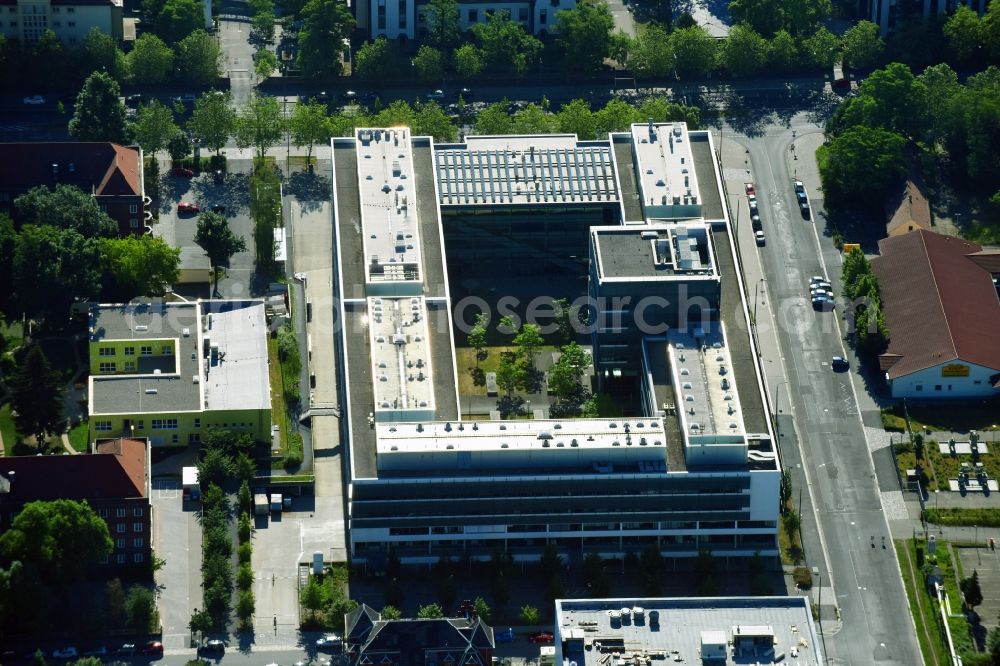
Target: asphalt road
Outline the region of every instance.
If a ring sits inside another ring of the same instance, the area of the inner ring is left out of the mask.
[[[748,149],[749,164],[757,191],[767,243],[760,251],[766,295],[777,328],[759,334],[777,336],[781,369],[786,379],[768,386],[773,402],[790,406],[800,451],[787,451],[785,463],[800,464],[809,498],[818,519],[818,538],[827,554],[806,552],[809,566],[817,566],[828,580],[831,573],[843,625],[835,635],[826,635],[829,663],[862,666],[876,663],[909,666],[922,662],[893,550],[876,477],[850,372],[837,374],[830,369],[830,357],[837,355],[853,358],[845,352],[839,310],[833,313],[813,311],[806,286],[811,275],[828,275],[839,293],[840,258],[830,241],[819,235],[816,223],[801,216],[792,185],[795,175],[805,181],[814,214],[823,206],[812,150],[819,142],[819,128],[801,114],[791,119],[791,127],[776,124],[751,137],[726,130],[726,135]],[[796,133],[800,160],[793,159],[793,129]],[[753,249],[744,244],[743,253]]]

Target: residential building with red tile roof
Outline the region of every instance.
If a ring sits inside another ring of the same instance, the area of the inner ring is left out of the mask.
[[[151,232],[148,225],[151,215],[147,210],[150,201],[144,196],[143,155],[140,148],[123,146],[108,142],[26,142],[22,143],[0,143],[0,212],[5,212],[16,219],[13,204],[18,196],[37,186],[54,187],[61,184],[73,185],[94,196],[101,208],[118,223],[121,235],[139,235]]]
[[[880,356],[880,365],[895,397],[926,399],[988,397],[1000,394],[1000,347],[996,337],[1000,327],[1000,304],[997,282],[1000,259],[996,251],[961,239],[919,229],[914,232],[884,239],[879,242],[880,255],[871,262],[879,283],[884,315],[890,338],[888,349]]]
[[[34,501],[50,501],[61,499],[86,501],[106,522],[115,548],[105,564],[115,570],[149,566],[151,553],[150,502],[148,439],[140,438],[120,438],[96,442],[96,453],[73,455],[14,456],[0,458],[0,533],[9,528],[14,518],[24,505]]]

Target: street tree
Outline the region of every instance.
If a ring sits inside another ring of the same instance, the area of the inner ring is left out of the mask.
[[[246,241],[241,237],[233,233],[226,218],[219,214],[212,212],[204,212],[199,217],[195,239],[195,243],[205,251],[213,268],[214,278],[213,292],[217,292],[219,267],[227,266],[232,257],[238,252],[246,251]]]
[[[632,123],[637,122],[641,120],[635,107],[620,98],[612,98],[603,108],[595,112],[595,132],[597,136],[605,136],[610,132],[617,132],[626,131]],[[571,317],[565,317],[565,326],[563,322],[563,315],[559,314],[557,318],[560,328],[560,332],[564,342],[568,342],[574,333]],[[569,314],[568,302],[560,311]]]
[[[202,95],[196,100],[192,114],[188,121],[187,126],[197,140],[206,148],[214,151],[218,155],[229,139],[235,133],[236,115],[231,103],[231,96],[229,92],[209,91]]]
[[[316,79],[338,76],[342,72],[343,40],[354,30],[355,22],[347,5],[340,0],[309,0],[302,9],[303,25],[299,32],[299,41],[298,65],[306,77]]]
[[[537,608],[533,606],[527,605],[521,608],[519,618],[524,625],[532,626],[538,624],[539,618],[539,612]]]
[[[174,57],[174,52],[160,37],[152,33],[144,33],[135,40],[133,49],[126,55],[129,78],[133,85],[142,86],[156,86],[167,80],[173,71]]]
[[[579,3],[572,9],[559,11],[556,16],[556,41],[561,49],[565,66],[569,69],[587,72],[593,72],[599,69],[610,52],[611,34],[614,27],[614,19],[606,3],[602,1],[591,3]]]
[[[431,46],[424,45],[420,47],[416,54],[412,60],[412,64],[420,81],[427,83],[440,81],[444,75],[444,59],[441,51]]]
[[[542,49],[542,43],[532,35],[528,35],[520,23],[512,20],[509,11],[503,10],[494,13],[484,22],[477,23],[472,27],[472,31],[479,43],[487,69],[497,73],[511,73],[521,76],[537,65]]]
[[[768,65],[778,71],[789,71],[797,68],[800,63],[799,47],[794,37],[783,29],[778,31],[770,41],[767,54]]]
[[[559,132],[577,134],[581,140],[590,140],[596,138],[596,119],[587,102],[581,99],[576,99],[563,106],[555,116]]]
[[[517,134],[548,134],[554,132],[556,125],[556,118],[536,103],[531,103],[524,108],[519,110],[513,115],[512,122],[512,131]]]
[[[194,32],[205,27],[204,9],[202,3],[197,0],[165,0],[156,20],[156,30],[160,37],[167,43],[175,45]]]
[[[101,250],[104,269],[112,276],[118,301],[126,302],[138,296],[152,296],[161,295],[177,281],[179,273],[180,249],[170,245],[161,238],[148,235],[101,239]]]
[[[482,52],[475,44],[467,43],[454,50],[452,55],[453,63],[456,72],[459,76],[468,79],[476,78],[485,68],[485,64]]]
[[[85,71],[105,71],[117,81],[122,82],[126,76],[127,66],[125,54],[119,47],[116,39],[96,26],[90,29],[84,40],[83,49],[85,61]]]
[[[150,156],[155,169],[158,163],[156,154],[166,148],[172,138],[180,131],[174,120],[173,113],[171,109],[162,105],[159,101],[154,100],[147,105],[140,106],[137,112],[135,121],[132,126],[132,133],[145,154]]]
[[[44,186],[37,186],[14,199],[14,208],[18,222],[22,225],[46,225],[75,231],[86,237],[114,237],[118,235],[118,224],[100,208],[94,197],[73,185],[59,184],[52,190]]]
[[[97,71],[87,77],[76,99],[74,116],[69,123],[69,134],[78,141],[108,141],[123,144],[128,143],[128,137],[125,108],[120,98],[121,92],[118,83],[107,73]]]
[[[728,36],[723,40],[719,49],[719,56],[720,64],[733,75],[739,77],[748,77],[756,75],[766,66],[769,50],[768,42],[752,28],[744,24],[739,24],[732,28]]]
[[[431,0],[422,7],[422,17],[427,30],[425,41],[429,44],[441,49],[445,49],[453,46],[459,42],[461,37],[461,26],[459,5],[457,0]]]
[[[15,413],[14,417],[18,430],[35,438],[40,450],[43,446],[47,433],[57,431],[62,423],[62,381],[58,372],[54,370],[40,346],[34,344],[28,351],[13,375],[8,381],[11,392],[11,404]]]
[[[967,6],[960,3],[955,9],[955,13],[950,16],[941,29],[948,41],[948,47],[953,55],[960,63],[969,64],[976,55],[983,44],[983,22],[975,11]]]
[[[818,69],[827,70],[832,67],[840,52],[840,39],[824,27],[822,26],[811,35],[805,38],[802,43],[802,50],[806,60]]]
[[[154,631],[158,624],[155,597],[152,591],[145,586],[137,584],[130,586],[125,604],[129,627],[137,634],[146,634]]]
[[[441,106],[435,101],[430,101],[419,105],[415,112],[415,118],[414,131],[420,134],[434,137],[435,141],[443,143],[454,141],[457,136],[457,128]]]
[[[299,147],[308,146],[307,159],[311,160],[311,155],[314,145],[327,140],[330,136],[330,120],[326,105],[313,100],[307,103],[300,103],[296,105],[289,120],[289,129],[293,143]]]
[[[279,101],[274,97],[255,94],[240,110],[236,117],[235,130],[236,145],[242,149],[252,147],[256,149],[258,158],[263,159],[268,149],[279,143],[283,136],[285,129],[285,118]]]
[[[168,143],[167,149],[171,157],[171,160],[176,163],[185,158],[192,153],[192,144],[186,133],[182,132],[177,132]]]
[[[268,43],[272,42],[274,38],[276,18],[273,11],[262,11],[255,14],[251,20],[251,33],[254,39],[260,43]],[[265,47],[258,50],[261,51],[269,51]]]
[[[484,622],[491,623],[492,617],[492,610],[486,601],[481,596],[475,598],[473,602],[473,610],[477,617],[481,619]]]
[[[701,77],[712,70],[714,66],[716,53],[716,40],[712,37],[699,25],[687,28],[677,29],[670,36],[670,43],[676,59],[676,68],[678,76],[682,78],[696,78]]]
[[[199,29],[189,34],[177,43],[177,50],[176,61],[179,77],[189,84],[199,86],[207,86],[215,83],[219,77],[222,58],[221,47],[216,39],[203,30]]]
[[[20,311],[30,316],[50,316],[64,319],[74,298],[92,298],[99,290],[101,261],[99,239],[86,237],[72,229],[62,229],[49,225],[29,225],[22,227],[15,250],[11,282]]]
[[[482,135],[504,135],[513,133],[513,121],[507,110],[508,103],[506,99],[501,102],[491,104],[477,114],[475,122],[475,133]]]
[[[879,36],[878,26],[870,21],[861,20],[845,32],[842,39],[843,62],[845,67],[853,69],[867,69],[876,66],[881,56],[885,46],[884,40]]]
[[[675,72],[675,61],[673,51],[669,37],[663,28],[654,24],[650,24],[645,26],[641,26],[636,37],[627,41],[627,63],[639,78],[663,77]]]
[[[386,79],[397,78],[403,74],[403,66],[404,60],[401,56],[397,44],[382,35],[375,40],[364,44],[356,52],[354,56],[354,72],[359,78],[369,81],[382,81]]]
[[[46,580],[58,583],[72,582],[84,578],[106,556],[112,552],[114,545],[109,534],[106,522],[84,501],[61,499],[52,501],[36,501],[26,504],[14,519],[10,527],[0,538],[0,553],[8,560],[17,560],[35,565]]]
[[[885,129],[913,138],[919,138],[928,128],[927,118],[928,110],[936,104],[943,104],[947,100],[941,99],[929,100],[927,89],[922,79],[915,77],[908,66],[901,63],[892,63],[886,67],[875,71],[862,82],[855,97],[849,99],[840,106],[827,127],[835,134],[849,127],[860,125]]]

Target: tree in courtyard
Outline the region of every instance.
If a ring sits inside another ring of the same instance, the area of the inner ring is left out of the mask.
[[[534,367],[534,357],[536,353],[544,344],[544,340],[537,325],[528,323],[524,323],[513,339],[513,343],[517,349],[520,356],[530,367]]]
[[[120,97],[121,93],[119,85],[108,73],[98,71],[92,73],[85,81],[82,88],[75,101],[75,112],[69,123],[69,134],[78,141],[107,141],[123,144],[128,143],[128,136],[125,109]]]
[[[14,419],[19,431],[35,437],[39,450],[43,446],[47,433],[56,431],[62,426],[62,381],[58,372],[54,370],[40,346],[36,344],[30,348],[8,383],[11,393],[11,403],[15,412]]]
[[[164,106],[156,99],[147,105],[140,106],[137,112],[136,119],[132,126],[132,132],[136,141],[143,150],[146,155],[150,156],[154,167],[157,163],[156,153],[166,148],[172,138],[180,131],[173,118],[172,110]]]
[[[132,84],[139,86],[152,86],[160,84],[167,80],[173,70],[174,52],[161,38],[152,33],[144,33],[135,40],[133,48],[126,56],[128,73]]]
[[[149,296],[162,295],[179,277],[180,249],[167,244],[162,238],[148,235],[108,239],[102,239],[101,244],[104,267],[114,279],[117,294],[122,301],[127,301],[138,296]]]
[[[457,0],[429,0],[421,9],[423,20],[427,30],[426,42],[441,49],[453,46],[460,41],[461,33],[460,11]]]
[[[180,78],[192,85],[207,86],[215,83],[219,76],[222,57],[221,47],[216,39],[203,30],[196,30],[177,42],[176,62]]]
[[[487,329],[488,315],[481,311],[477,315],[474,323],[468,335],[467,340],[468,344],[475,349],[477,366],[481,360],[485,360],[486,356]]]
[[[328,595],[324,586],[315,576],[311,576],[308,582],[302,589],[300,596],[300,601],[302,605],[309,613],[311,618],[315,618],[317,613],[328,603]]]
[[[236,119],[236,114],[232,107],[230,92],[209,91],[200,96],[195,102],[192,114],[186,126],[205,148],[215,151],[217,156],[235,131]]]
[[[718,567],[716,560],[711,551],[707,548],[700,548],[695,563],[695,575],[698,585],[697,596],[717,596],[717,585],[715,578]]]
[[[156,624],[157,615],[155,597],[152,591],[143,585],[133,585],[129,589],[125,604],[129,627],[137,634],[144,634],[152,632]]]
[[[199,217],[195,238],[195,243],[205,251],[209,258],[215,274],[213,292],[217,293],[218,281],[218,271],[220,267],[228,266],[230,259],[238,252],[246,251],[246,243],[243,238],[233,233],[226,218],[219,214],[212,212],[204,212]]]
[[[593,72],[599,69],[610,52],[611,32],[614,27],[614,19],[606,3],[602,2],[578,3],[573,9],[558,11],[556,17],[556,41],[562,52],[565,66],[571,69],[586,72]]]
[[[560,356],[549,372],[549,390],[558,398],[565,400],[581,395],[581,381],[587,369],[592,363],[592,356],[574,341],[560,348]]]
[[[311,155],[314,144],[328,140],[330,136],[330,122],[326,105],[315,101],[311,101],[307,103],[300,103],[296,105],[289,120],[289,129],[293,143],[297,146],[308,146],[307,159],[311,160]]]
[[[14,519],[10,527],[0,538],[0,553],[4,558],[34,564],[45,578],[58,584],[83,579],[106,556],[112,552],[114,544],[108,532],[107,524],[86,502],[61,499],[52,501],[37,501],[26,504]]]
[[[339,0],[309,0],[302,9],[303,25],[299,32],[298,47],[298,65],[306,77],[315,79],[338,76],[342,69],[343,41],[354,30],[355,22],[346,3]]]
[[[14,201],[16,216],[21,226],[32,225],[45,225],[75,231],[87,238],[100,237],[116,237],[119,230],[118,223],[105,213],[91,194],[72,185],[60,184],[51,190],[44,186],[37,186],[18,196]]]

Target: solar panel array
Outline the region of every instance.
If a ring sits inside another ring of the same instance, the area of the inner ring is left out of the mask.
[[[476,149],[443,149],[435,151],[440,202],[442,206],[506,204],[618,202],[618,195],[609,146],[574,146],[563,148],[539,148],[529,146],[524,148]]]

